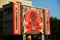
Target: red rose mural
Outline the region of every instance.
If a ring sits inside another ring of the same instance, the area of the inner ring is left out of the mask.
[[[25,22],[25,27],[27,31],[28,34],[36,34],[40,33],[40,30],[42,30],[42,26],[40,24],[42,21],[40,14],[36,11],[35,10],[31,10],[26,13],[24,21],[28,23],[26,24]]]

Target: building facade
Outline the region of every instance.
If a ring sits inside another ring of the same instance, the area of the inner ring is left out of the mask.
[[[33,7],[31,2],[29,3],[28,2],[24,3],[24,1],[21,1],[21,2],[20,1],[17,1],[15,2],[14,0],[9,2],[9,3],[6,3],[6,2],[5,3],[1,4],[1,7],[0,7],[0,36],[9,36],[9,35],[22,35],[22,34],[31,34],[34,35],[35,34],[37,36],[39,34],[40,35],[40,33],[43,33],[41,35],[50,35],[50,10],[44,8],[37,8],[37,7]],[[14,2],[13,2],[14,1]]]
[[[25,5],[32,6],[32,2],[31,1],[19,0],[7,0],[3,1],[5,0],[0,0],[0,8],[4,7],[2,6],[9,3],[10,2],[16,2],[17,1],[22,3],[22,5]]]
[[[22,5],[22,3],[21,2],[10,2],[11,3],[5,4],[5,5],[4,4],[0,12],[0,18],[1,20],[0,20],[0,26],[1,26],[2,30],[4,32],[2,33],[3,35],[13,35],[13,34],[20,35],[21,34],[27,33],[27,34],[39,34],[40,32],[45,33],[47,35],[48,34],[48,35],[50,34],[50,11],[48,9],[43,9],[43,8],[36,8],[37,7],[27,6],[27,5]],[[47,30],[49,30],[47,31]],[[4,34],[3,33],[4,33]]]

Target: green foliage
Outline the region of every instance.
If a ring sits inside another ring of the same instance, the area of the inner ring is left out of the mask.
[[[60,29],[59,31],[60,27],[60,20],[55,17],[50,17],[50,22],[51,32],[51,36],[52,40],[57,40],[59,35]]]

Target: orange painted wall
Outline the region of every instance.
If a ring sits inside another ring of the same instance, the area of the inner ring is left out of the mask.
[[[20,9],[20,3],[13,3],[13,34],[15,34],[20,35],[21,33],[21,24],[20,15],[20,11],[21,7]],[[18,25],[17,28],[19,29],[16,30],[16,13],[18,10],[18,14],[17,15],[18,15],[17,17],[18,23],[17,21]],[[17,11],[16,9],[17,6]]]
[[[50,35],[50,11],[46,9],[44,9],[44,24],[45,28],[44,26],[45,30],[45,33],[46,35]]]

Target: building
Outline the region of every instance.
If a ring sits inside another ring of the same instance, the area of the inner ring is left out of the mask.
[[[24,3],[24,1],[20,1],[22,2],[18,1],[14,0],[16,1],[13,0],[13,1],[8,0],[9,3],[5,2],[5,3],[0,4],[1,5],[0,9],[1,7],[0,12],[0,20],[1,18],[0,23],[0,29],[1,35],[0,33],[1,37],[3,35],[4,36],[15,35],[28,34],[39,34],[41,31],[41,33],[46,35],[50,35],[50,11],[47,9],[41,8],[33,7],[31,1],[30,3],[26,2],[28,3]]]
[[[7,0],[3,1],[5,0],[0,0],[0,8],[4,7],[2,6],[9,3],[10,2],[16,2],[17,1],[22,3],[22,5],[25,5],[32,6],[32,2],[31,1],[19,0]]]
[[[0,1],[1,3],[0,3],[0,25],[1,27],[0,28],[1,28],[1,31],[0,32],[1,34],[3,35],[3,33],[1,33],[2,30],[2,28],[4,28],[4,27],[2,27],[3,24],[4,26],[9,25],[9,24],[6,22],[7,20],[10,20],[9,17],[12,18],[12,16],[11,15],[12,14],[12,4],[9,5],[10,2],[15,2],[18,1],[21,2],[21,5],[29,5],[29,6],[32,6],[32,2],[29,1],[24,1],[24,0],[6,0],[4,1],[4,0],[2,0]],[[6,17],[6,20],[5,20],[5,17]],[[5,20],[5,23],[4,23],[4,20]],[[11,22],[10,22],[10,25],[11,25]],[[5,25],[5,23],[7,24]],[[7,9],[8,6],[8,9]],[[6,31],[6,28],[5,28]],[[7,30],[8,31],[9,29]],[[11,6],[9,7],[9,6]],[[11,7],[11,9],[10,8]],[[9,11],[11,11],[9,12]],[[10,13],[11,12],[11,14]],[[6,13],[8,13],[6,14]],[[4,5],[4,6],[3,6]],[[6,11],[5,11],[6,10]],[[9,14],[9,15],[8,14]],[[7,15],[8,15],[8,16]],[[7,16],[7,17],[6,16]],[[8,33],[8,32],[7,33]]]
[[[3,12],[1,8],[0,11],[0,34],[2,34],[2,29],[3,28],[2,25],[3,27],[2,22],[3,13],[2,15]]]

